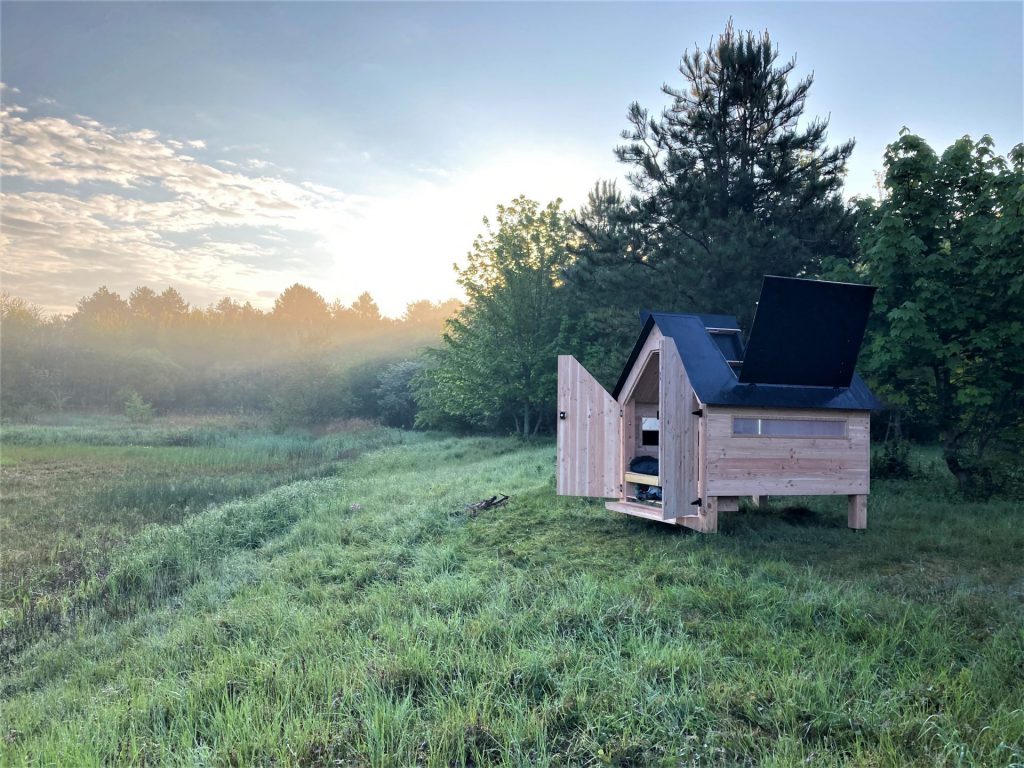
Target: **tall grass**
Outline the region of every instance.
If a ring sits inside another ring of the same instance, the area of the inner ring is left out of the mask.
[[[3,506],[0,529],[4,550],[0,565],[0,663],[41,633],[65,627],[92,604],[77,587],[110,579],[113,554],[134,536],[154,525],[186,521],[221,503],[258,496],[286,484],[328,476],[348,457],[403,438],[398,432],[364,427],[318,437],[305,433],[277,434],[239,423],[186,425],[163,422],[132,430],[128,443],[121,420],[112,420],[107,435],[95,416],[84,420],[91,433],[82,433],[82,423],[6,427],[2,454]]]
[[[552,446],[411,436],[404,442],[341,462],[331,477],[295,483],[258,497],[224,504],[176,525],[152,528],[119,553],[106,580],[81,588],[104,598],[69,631],[44,637],[20,653],[3,681],[0,762],[12,765],[681,765],[1011,765],[1024,763],[1024,624],[1018,506],[943,501],[941,479],[880,483],[872,496],[870,530],[860,535],[845,529],[845,509],[836,500],[810,499],[805,506],[725,514],[720,536],[702,536],[609,513],[598,503],[553,496]],[[500,491],[514,495],[510,505],[471,518],[463,505]],[[977,522],[965,536],[963,519]]]

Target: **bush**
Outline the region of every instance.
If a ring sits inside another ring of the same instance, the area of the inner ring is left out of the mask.
[[[294,427],[307,427],[350,416],[352,408],[352,397],[346,385],[345,377],[332,366],[320,361],[308,361],[294,364],[282,372],[280,381],[275,383],[275,391],[269,401],[272,426],[278,432]]]
[[[1007,452],[995,452],[981,459],[963,460],[963,466],[966,471],[966,479],[959,490],[967,500],[987,500],[995,498],[1016,499],[1024,498],[1024,469],[1021,465],[1019,457]]]
[[[119,398],[122,402],[124,414],[132,424],[149,424],[153,419],[153,412],[152,405],[145,402],[140,394],[135,389],[123,389],[119,394]]]
[[[885,442],[880,450],[873,452],[871,460],[871,476],[878,479],[909,479],[913,474],[909,459],[910,445],[906,440],[894,439]]]

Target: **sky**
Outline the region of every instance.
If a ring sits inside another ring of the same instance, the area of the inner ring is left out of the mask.
[[[847,175],[846,196],[872,194],[885,147],[905,125],[940,151],[962,135],[992,135],[1000,154],[1024,139],[1024,2],[999,3],[428,3],[29,3],[1,2],[0,7],[0,72],[3,121],[0,274],[3,289],[53,312],[66,312],[101,284],[127,295],[135,286],[173,287],[202,307],[226,295],[267,308],[285,287],[299,281],[344,304],[369,290],[386,315],[399,316],[409,301],[459,296],[455,271],[496,206],[523,194],[545,203],[560,196],[568,207],[579,207],[597,179],[623,179],[625,170],[613,156],[631,101],[657,111],[667,105],[661,84],[681,84],[678,64],[683,51],[706,46],[732,16],[737,29],[768,30],[784,59],[796,54],[797,76],[814,75],[806,114],[830,118],[829,143],[857,140]]]

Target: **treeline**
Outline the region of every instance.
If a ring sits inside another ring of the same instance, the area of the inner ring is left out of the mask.
[[[1019,459],[1024,433],[1024,144],[998,156],[990,138],[962,138],[940,154],[906,130],[887,148],[878,197],[845,202],[841,193],[853,141],[827,145],[827,121],[803,114],[813,77],[793,81],[794,60],[781,61],[768,36],[736,32],[731,25],[708,48],[683,55],[680,87],[664,86],[669,105],[657,115],[632,104],[617,156],[629,169],[630,190],[624,194],[611,183],[597,183],[583,209],[566,213],[557,201],[546,206],[521,198],[498,208],[497,218],[478,239],[459,278],[469,300],[448,326],[443,347],[434,352],[416,390],[419,424],[510,430],[526,435],[554,427],[557,353],[573,353],[610,388],[639,330],[638,312],[643,309],[734,314],[748,331],[763,274],[845,280],[879,286],[867,340],[858,365],[889,410],[874,421],[891,440],[908,436],[941,443],[947,466],[964,488],[1024,487]]]
[[[330,304],[314,290],[297,283],[282,292],[269,312],[226,298],[207,308],[191,306],[179,292],[170,287],[160,292],[141,286],[125,298],[103,287],[81,300],[71,315],[47,317],[37,308],[5,293],[0,301],[2,352],[0,359],[0,406],[5,417],[69,409],[121,410],[127,405],[139,417],[154,411],[269,413],[281,427],[352,417],[381,418],[398,426],[412,426],[411,403],[391,396],[394,379],[408,380],[408,367],[399,364],[437,342],[445,320],[459,308],[458,302],[414,302],[399,319],[384,318],[370,295],[364,293],[352,305]]]

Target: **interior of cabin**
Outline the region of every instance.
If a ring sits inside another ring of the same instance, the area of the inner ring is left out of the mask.
[[[627,501],[662,507],[662,492],[658,469],[660,457],[660,423],[659,404],[660,382],[660,364],[659,353],[655,351],[649,355],[632,391],[623,405],[625,429],[623,436],[624,497]]]

